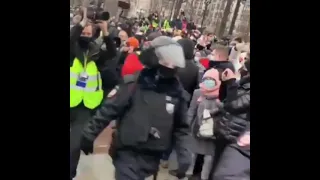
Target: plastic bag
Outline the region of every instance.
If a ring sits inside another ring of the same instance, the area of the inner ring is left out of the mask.
[[[109,149],[112,139],[112,127],[111,129],[112,124],[110,124],[97,138],[94,144],[94,154],[89,155],[85,155],[84,153],[81,154],[78,166],[77,172],[77,176],[74,180],[113,180],[115,179],[114,174],[115,169],[112,162],[112,159],[108,153]]]
[[[115,169],[112,163],[112,161],[111,157],[107,154],[98,154],[86,155],[82,153],[80,157],[79,163],[77,171],[77,175],[79,175],[74,179],[79,180],[114,180],[114,173]]]

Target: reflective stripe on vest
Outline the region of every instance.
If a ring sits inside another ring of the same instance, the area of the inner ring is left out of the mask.
[[[82,101],[86,107],[90,109],[93,109],[100,105],[101,102],[103,98],[102,82],[100,74],[96,65],[95,62],[92,61],[83,66],[79,59],[75,58],[73,64],[73,65],[70,69],[70,107],[74,107],[78,106]],[[84,87],[77,85],[77,82],[79,82],[81,74],[83,74],[84,73],[88,74],[86,80],[85,78],[85,83],[83,83]]]

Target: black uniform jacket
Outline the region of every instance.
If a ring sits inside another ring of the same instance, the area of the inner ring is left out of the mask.
[[[189,140],[190,129],[186,118],[188,94],[183,88],[179,81],[175,78],[168,80],[156,79],[156,70],[152,69],[143,69],[135,82],[125,83],[119,85],[109,93],[108,98],[105,100],[100,109],[97,110],[96,115],[92,118],[84,129],[83,136],[92,141],[93,141],[105,127],[107,127],[111,120],[117,120],[117,126],[120,136],[127,136],[125,138],[121,137],[121,141],[125,141],[124,144],[129,144],[137,139],[142,140],[144,137],[144,127],[139,127],[134,124],[130,127],[120,127],[129,122],[123,123],[126,121],[139,121],[139,119],[133,119],[130,117],[139,117],[142,119],[146,119],[145,117],[153,118],[164,117],[162,114],[162,109],[165,109],[165,99],[163,100],[164,104],[164,107],[159,107],[157,111],[155,104],[156,105],[162,104],[157,100],[163,93],[178,100],[173,114],[174,124],[171,133],[167,134],[162,134],[166,140],[168,135],[172,139],[177,152],[180,170],[183,171],[187,169],[190,162],[190,155],[187,149],[187,144]],[[150,109],[144,105],[140,106],[138,101],[134,100],[137,96],[141,96],[144,92],[144,99],[151,107]],[[131,110],[129,109],[134,109],[134,113],[129,116],[125,114]],[[148,124],[147,121],[144,121],[147,128]],[[163,145],[162,141],[159,146]],[[121,133],[125,130],[125,134]]]

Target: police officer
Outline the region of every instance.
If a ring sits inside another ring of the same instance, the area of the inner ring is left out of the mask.
[[[173,144],[177,152],[179,168],[177,175],[179,179],[184,177],[185,172],[190,164],[190,152],[186,149],[189,137],[189,127],[186,118],[188,95],[176,77],[177,68],[181,68],[185,67],[185,63],[183,51],[180,45],[168,37],[160,36],[152,41],[150,47],[142,52],[140,56],[141,59],[148,59],[146,66],[135,79],[119,85],[107,95],[108,97],[84,129],[81,145],[83,151],[87,154],[92,153],[94,140],[105,127],[113,120],[117,119],[117,132],[115,136],[114,143],[116,151],[113,157],[113,162],[116,170],[115,174],[116,180],[140,180],[157,173],[160,160],[163,153]]]
[[[73,179],[76,175],[76,170],[80,155],[80,143],[81,133],[84,125],[94,111],[101,103],[103,99],[104,90],[102,82],[102,77],[99,70],[101,68],[97,63],[103,64],[107,57],[106,53],[112,53],[112,49],[115,49],[114,44],[109,40],[107,31],[106,22],[102,22],[98,24],[103,32],[105,41],[108,51],[100,52],[100,46],[96,46],[93,38],[94,26],[88,22],[86,5],[84,4],[82,21],[71,29],[70,38],[70,179]],[[115,82],[110,90],[117,84]]]

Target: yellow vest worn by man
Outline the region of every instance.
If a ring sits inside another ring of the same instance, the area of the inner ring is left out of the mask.
[[[72,67],[70,67],[70,108],[78,106],[82,102],[88,109],[93,109],[100,105],[101,101],[103,100],[103,96],[102,83],[101,76],[95,63],[96,62],[91,61],[87,63],[87,59],[85,57],[84,66],[78,58],[75,58]]]
[[[152,26],[155,28],[159,27],[158,26],[158,23],[157,22],[153,20],[152,22]]]
[[[163,27],[167,32],[170,28],[171,30],[171,28],[170,24],[168,20],[165,20],[163,26],[165,27]]]

